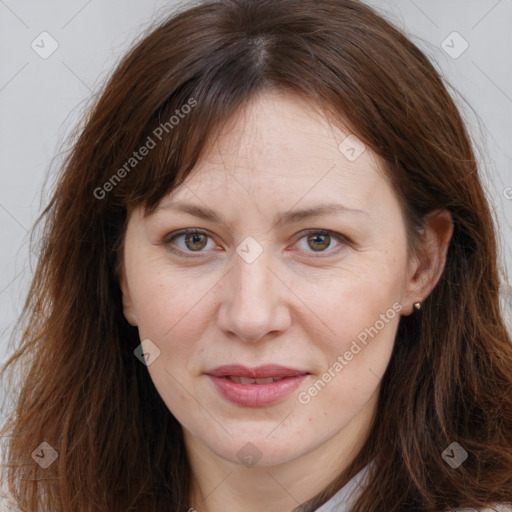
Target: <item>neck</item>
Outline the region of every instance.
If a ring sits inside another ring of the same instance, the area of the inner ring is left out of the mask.
[[[362,417],[356,417],[341,431],[337,433],[325,443],[309,452],[291,460],[272,465],[250,467],[222,458],[189,432],[184,429],[185,441],[193,475],[190,499],[191,512],[223,512],[227,509],[231,512],[292,512],[296,507],[314,497],[346,469],[360,451],[368,434],[371,419],[366,410]]]

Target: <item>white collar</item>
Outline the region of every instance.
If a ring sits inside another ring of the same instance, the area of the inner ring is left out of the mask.
[[[356,474],[353,478],[325,503],[314,512],[350,512],[350,508],[353,504],[361,492],[361,488],[364,484],[364,480],[367,478],[367,474],[370,467],[370,464],[363,468],[360,472]]]
[[[344,486],[324,504],[314,512],[350,512],[352,507],[356,500],[360,496],[363,487],[368,476],[368,471],[372,463],[366,466],[358,473]],[[453,512],[494,512],[495,509],[498,512],[512,512],[512,503],[510,504],[494,504],[494,509],[487,508],[478,510],[474,509],[458,509]]]

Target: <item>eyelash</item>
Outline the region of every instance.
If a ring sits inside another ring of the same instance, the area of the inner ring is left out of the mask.
[[[189,257],[189,258],[200,257],[204,251],[186,251],[179,249],[172,245],[172,242],[179,237],[194,234],[204,235],[211,239],[212,239],[209,233],[203,230],[195,228],[190,228],[167,234],[163,240],[163,245],[171,252],[180,256]],[[298,238],[297,242],[312,234],[324,235],[328,235],[344,244],[350,243],[350,240],[345,236],[339,233],[333,231],[320,229],[312,229],[301,232],[302,237]],[[332,251],[318,251],[318,254],[325,254],[330,255],[339,251],[330,250]],[[322,256],[312,256],[315,257],[324,257]]]

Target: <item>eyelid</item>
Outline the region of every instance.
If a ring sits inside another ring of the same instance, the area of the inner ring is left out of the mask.
[[[170,251],[179,255],[184,255],[184,257],[201,257],[205,251],[197,251],[195,254],[194,251],[184,251],[172,245],[172,241],[178,237],[193,234],[202,234],[213,240],[214,238],[207,230],[196,228],[187,228],[167,234],[163,239],[162,244]],[[336,239],[344,245],[350,244],[351,240],[346,236],[340,233],[330,230],[318,228],[310,228],[299,232],[295,237],[295,244],[302,239],[311,234],[328,235]],[[327,251],[319,251],[315,257],[327,257],[338,252],[335,248]],[[306,251],[309,253],[314,255],[316,251]]]

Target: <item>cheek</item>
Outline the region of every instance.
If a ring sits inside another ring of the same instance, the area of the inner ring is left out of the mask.
[[[156,262],[153,266],[148,265],[141,271],[133,274],[136,278],[133,288],[134,304],[137,314],[140,335],[152,339],[160,340],[165,343],[169,340],[188,346],[186,338],[191,338],[194,331],[200,330],[199,317],[205,317],[197,313],[204,307],[204,300],[216,282],[207,273],[202,277],[198,278],[190,275],[190,271],[172,271],[169,264]],[[183,337],[183,333],[189,332],[188,336]],[[179,330],[181,336],[175,336]]]
[[[197,404],[192,397],[197,395],[191,376],[198,370],[193,363],[203,350],[198,344],[198,340],[202,340],[208,316],[204,309],[207,299],[206,295],[212,286],[207,278],[195,280],[196,286],[191,286],[191,280],[167,269],[167,272],[146,273],[137,283],[137,312],[140,340],[149,338],[160,349],[160,355],[148,368],[151,379],[168,408],[181,422],[186,424],[192,407]]]
[[[322,322],[315,322],[319,327],[309,333],[311,340],[322,355],[323,367],[320,371],[331,384],[327,386],[331,389],[323,397],[339,401],[339,392],[343,395],[343,403],[358,408],[376,389],[385,371],[392,353],[397,329],[400,318],[403,278],[400,272],[402,263],[400,255],[383,252],[368,254],[366,258],[360,258],[357,264],[347,265],[341,274],[327,278],[320,284],[315,285],[315,292],[310,294],[306,301],[318,315]]]
[[[397,307],[393,308],[393,304],[399,303],[402,296],[403,279],[399,271],[400,265],[394,267],[375,261],[345,267],[342,274],[324,279],[323,283],[315,285],[313,293],[308,293],[306,302],[315,308],[332,338],[345,340],[356,336],[361,330],[372,325],[389,311],[388,318],[394,318]],[[307,293],[304,288],[303,294]]]
[[[156,270],[143,272],[135,285],[137,300],[136,306],[140,340],[149,339],[161,350],[159,356],[148,368],[151,379],[168,408],[181,422],[186,424],[189,418],[191,408],[197,404],[192,397],[197,395],[195,376],[199,373],[205,350],[202,344],[205,339],[204,335],[212,313],[207,309],[211,303],[209,297],[219,277],[210,275],[202,271],[202,276],[191,278],[190,273],[171,271],[168,265],[163,264]]]
[[[393,350],[396,333],[400,318],[401,305],[397,299],[399,287],[392,281],[376,281],[369,272],[365,277],[361,274],[355,281],[345,280],[342,286],[333,287],[322,301],[317,302],[324,326],[322,335],[310,334],[310,340],[314,343],[323,363],[314,379],[301,389],[297,398],[300,404],[309,404],[305,410],[310,416],[312,424],[321,429],[320,419],[325,422],[326,417],[332,418],[334,431],[346,424],[364,408],[377,390],[388,365]]]

